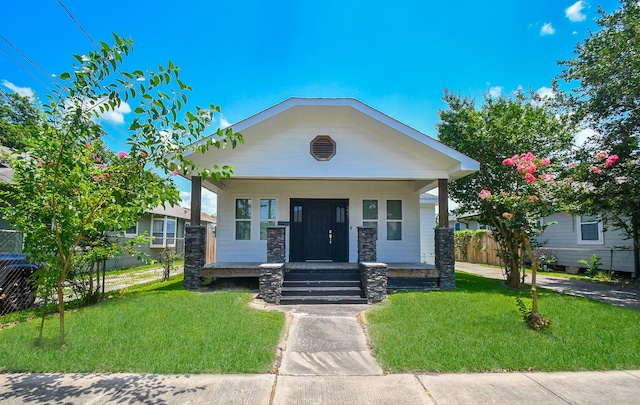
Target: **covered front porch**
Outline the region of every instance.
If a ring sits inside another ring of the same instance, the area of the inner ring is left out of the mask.
[[[201,277],[220,278],[236,278],[251,277],[259,279],[260,297],[269,303],[278,304],[296,301],[314,303],[358,303],[362,302],[373,303],[383,300],[389,291],[414,290],[446,290],[455,288],[453,252],[453,231],[447,228],[439,229],[435,236],[441,238],[440,249],[436,248],[438,261],[436,265],[421,263],[377,263],[376,239],[376,227],[358,227],[358,263],[338,262],[287,262],[284,245],[285,226],[268,227],[267,250],[267,263],[253,262],[234,262],[203,264],[205,262],[193,263],[197,249],[187,249],[185,260],[185,287],[191,289],[199,289]],[[188,230],[188,235],[197,235],[199,228],[195,226]],[[447,257],[445,264],[441,257]]]

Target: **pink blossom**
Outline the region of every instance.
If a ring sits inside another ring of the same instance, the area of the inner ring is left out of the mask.
[[[569,169],[572,169],[578,166],[578,164],[571,162],[573,163],[569,163],[568,166]]]
[[[480,198],[484,200],[490,197],[491,196],[491,192],[489,190],[483,189],[482,189],[480,193]]]
[[[618,155],[610,155],[606,160],[605,166],[603,167],[608,168],[612,166],[612,165],[616,163],[616,162],[619,158]]]
[[[510,166],[514,165],[514,162],[512,158],[507,158],[502,161],[503,166],[504,165],[506,165]]]
[[[119,157],[121,158],[125,158],[129,155],[125,152],[121,152],[123,151],[119,152]]]
[[[36,164],[37,167],[41,167],[43,166],[43,162],[41,161],[37,161]]]
[[[178,175],[179,173],[180,172],[176,169],[172,171],[173,176],[174,175]]]
[[[549,165],[551,162],[552,161],[548,158],[543,158],[541,161],[540,165],[543,166]]]
[[[108,172],[104,172],[102,176],[106,178],[110,177],[109,176],[109,173]]]
[[[91,144],[87,141],[85,141],[85,144],[87,148],[91,148]]]
[[[530,165],[528,166],[527,166],[525,170],[528,173],[532,173],[530,174],[534,173],[537,168],[535,165]]]
[[[506,219],[510,219],[514,216],[511,213],[507,212],[503,212],[502,217]]]
[[[103,163],[98,166],[101,168],[106,168],[107,166],[107,165]]]
[[[595,166],[591,166],[590,169],[590,171],[597,174],[601,174],[602,173],[602,169],[599,167]]]
[[[526,173],[525,178],[525,180],[529,183],[535,183],[536,179],[531,173]]]
[[[141,151],[139,155],[144,158],[148,157],[148,153],[144,151]]]
[[[532,194],[531,199],[536,202],[539,200],[539,197],[535,195],[533,195]]]

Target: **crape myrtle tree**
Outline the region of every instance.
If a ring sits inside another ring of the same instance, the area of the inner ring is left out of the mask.
[[[618,163],[605,173],[590,169],[590,164],[581,164],[582,169],[570,174],[587,185],[576,196],[583,213],[600,215],[606,223],[625,232],[628,237],[633,240],[635,268],[634,277],[640,276],[638,252],[640,220],[640,151],[639,147],[640,127],[640,3],[635,0],[622,0],[618,9],[610,14],[600,9],[599,28],[576,46],[573,58],[558,63],[565,68],[555,86],[559,101],[576,122],[592,130],[594,134],[576,153],[575,162],[580,163],[597,160],[602,152],[620,157]],[[568,83],[570,90],[562,92],[559,85],[562,81]]]
[[[192,89],[180,80],[178,67],[170,61],[155,71],[148,70],[122,71],[124,59],[133,49],[133,41],[114,35],[114,45],[100,43],[100,48],[85,55],[74,55],[76,62],[72,72],[59,74],[55,90],[43,107],[43,117],[37,131],[27,132],[22,140],[24,147],[18,149],[10,162],[15,170],[14,183],[9,196],[16,204],[4,209],[4,214],[25,236],[25,249],[32,259],[44,265],[40,279],[50,280],[55,284],[58,306],[61,346],[65,343],[64,319],[65,309],[64,297],[65,283],[81,247],[90,235],[126,229],[150,208],[165,203],[173,204],[179,202],[179,194],[170,175],[191,173],[206,177],[210,176],[218,180],[231,174],[231,167],[200,168],[186,156],[193,151],[203,152],[212,147],[234,146],[243,139],[230,129],[218,131],[215,137],[204,137],[203,133],[220,110],[215,104],[206,109],[197,107],[194,111],[181,112],[187,103],[187,92]],[[95,118],[118,107],[125,102],[132,106],[134,117],[129,127],[125,150],[111,152],[104,146],[102,129],[96,122]],[[147,170],[151,165],[165,176],[159,176]]]
[[[457,212],[477,214],[478,221],[491,227],[493,236],[499,247],[499,254],[503,262],[507,285],[516,288],[521,286],[521,271],[524,265],[524,241],[503,216],[504,210],[478,197],[483,189],[496,194],[502,190],[509,193],[517,189],[521,181],[521,175],[511,167],[503,164],[504,159],[526,151],[550,159],[551,165],[547,168],[549,172],[557,171],[556,165],[564,161],[571,148],[573,137],[573,126],[565,117],[556,115],[548,105],[534,93],[527,95],[519,91],[508,97],[485,97],[481,106],[477,107],[474,99],[457,95],[445,90],[443,99],[449,108],[439,111],[438,135],[441,142],[479,161],[481,170],[473,174],[452,182],[449,187],[450,198],[458,204]]]

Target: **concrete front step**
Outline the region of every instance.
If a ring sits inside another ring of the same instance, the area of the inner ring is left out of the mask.
[[[285,272],[282,291],[281,304],[366,304],[367,302],[362,290],[359,271],[355,269],[315,269],[307,270],[296,269]]]
[[[282,296],[280,302],[281,305],[305,305],[328,304],[368,304],[367,299],[365,298],[353,296],[354,297],[339,295],[341,296],[330,296]]]
[[[287,296],[291,295],[298,296],[350,296],[360,297],[362,293],[362,289],[358,286],[354,287],[330,287],[326,286],[308,287],[285,287],[282,288],[282,295]]]

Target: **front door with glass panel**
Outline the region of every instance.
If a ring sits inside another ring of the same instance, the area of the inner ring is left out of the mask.
[[[348,262],[348,200],[344,199],[292,199],[290,217],[290,262],[318,261]]]

